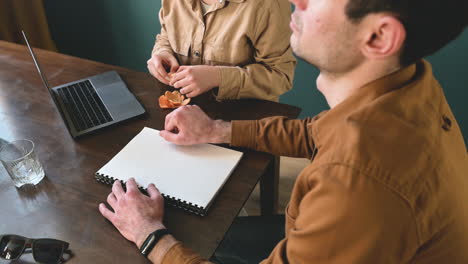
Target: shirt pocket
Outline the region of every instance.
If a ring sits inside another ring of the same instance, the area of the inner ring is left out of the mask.
[[[216,37],[212,37],[203,41],[203,58],[206,64],[219,65],[232,65],[230,64],[225,62],[225,61],[221,55],[224,51],[224,47],[219,43]]]
[[[252,47],[244,40],[238,40],[226,37],[218,37],[215,39],[212,38],[204,43],[205,60],[214,62],[219,65],[234,66],[243,66],[251,63],[254,61]]]
[[[187,36],[187,34],[181,30],[179,30],[177,34],[168,34],[168,38],[172,49],[175,54],[181,56],[188,57],[190,50],[191,40]]]

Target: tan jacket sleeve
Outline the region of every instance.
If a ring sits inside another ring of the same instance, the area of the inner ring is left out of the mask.
[[[164,11],[163,9],[164,3],[162,3],[162,6],[159,12],[159,18],[161,26],[160,35],[159,33],[156,37],[156,41],[152,51],[152,55],[155,54],[159,54],[165,51],[170,52],[168,53],[173,54],[173,51],[169,42],[166,29],[164,18]]]
[[[303,120],[290,120],[285,117],[271,117],[260,120],[238,121],[232,121],[231,145],[236,146],[245,147],[256,150],[271,153],[277,155],[294,157],[311,158],[313,154],[315,146],[311,136],[313,123],[312,118],[307,118]]]
[[[217,99],[229,99],[256,98],[274,101],[278,101],[279,96],[291,89],[293,80],[296,61],[292,53],[289,42],[291,31],[289,27],[289,23],[291,11],[289,3],[286,1],[270,0],[269,8],[264,9],[262,14],[260,14],[252,43],[256,51],[254,55],[255,63],[242,67],[228,67],[220,66],[221,70],[221,82],[218,92]]]
[[[353,263],[366,264],[383,264],[408,263],[416,250],[418,242],[415,223],[408,204],[391,190],[380,184],[370,176],[366,176],[344,165],[330,165],[317,172],[308,172],[306,167],[304,173],[310,174],[304,184],[300,184],[298,193],[305,192],[297,209],[288,208],[286,220],[290,227],[286,234],[286,238],[279,243],[268,258],[262,264],[277,263],[298,263],[331,264]]]

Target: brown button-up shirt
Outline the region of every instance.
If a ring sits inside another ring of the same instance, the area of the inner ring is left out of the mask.
[[[291,89],[296,61],[292,53],[289,42],[291,31],[289,27],[291,8],[287,0],[220,0],[203,16],[200,0],[162,0],[162,7],[159,15],[161,26],[161,32],[157,35],[153,53],[157,54],[166,51],[174,54],[178,59],[181,65],[192,65],[207,64],[220,66],[221,83],[218,89],[217,99],[229,99],[254,98],[277,101],[280,95]]]
[[[431,67],[426,61],[422,61],[366,85],[336,107],[311,119],[301,120],[290,120],[280,117],[269,118],[258,121],[233,121],[231,145],[242,146],[282,155],[311,158],[312,162],[301,173],[297,178],[286,214],[286,236],[263,263],[287,263],[336,264],[353,263],[374,264],[415,263],[419,264],[468,263],[468,215],[467,206],[468,154],[460,130],[439,84],[433,77]],[[164,258],[164,263],[201,263],[201,259],[180,244],[176,244]]]

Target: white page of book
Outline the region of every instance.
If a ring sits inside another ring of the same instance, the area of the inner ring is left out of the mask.
[[[168,142],[158,135],[160,131],[146,127],[136,136],[115,156],[104,166],[97,173],[126,182],[130,177],[134,177],[139,186],[147,188],[150,183],[154,183],[161,193],[196,205],[203,208],[207,208],[216,194],[223,185],[241,158],[243,153],[241,152],[209,144],[202,144],[190,146],[179,146]]]

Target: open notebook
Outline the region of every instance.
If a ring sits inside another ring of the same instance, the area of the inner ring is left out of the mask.
[[[147,188],[148,184],[154,183],[165,198],[167,203],[199,215],[205,215],[216,195],[228,178],[242,156],[242,152],[208,144],[202,144],[190,146],[179,146],[168,142],[158,135],[160,131],[145,127],[142,131],[129,142],[124,148],[96,173],[95,178],[100,182],[111,184],[116,180],[126,182],[130,177],[134,177],[141,188]]]

